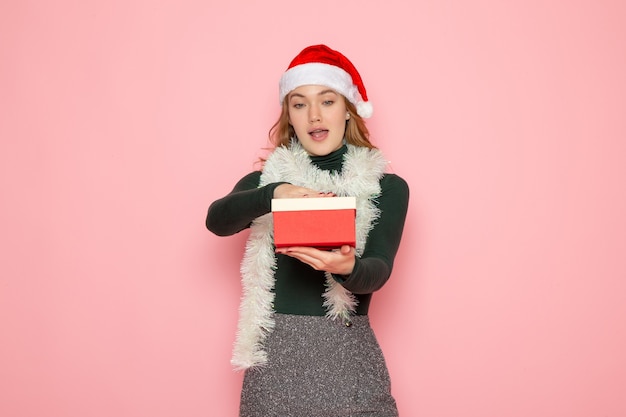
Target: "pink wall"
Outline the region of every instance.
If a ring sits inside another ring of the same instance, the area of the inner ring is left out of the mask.
[[[229,365],[239,298],[238,264],[245,236],[219,239],[203,229],[205,208],[252,168],[278,111],[276,82],[293,55],[308,44],[323,42],[346,53],[359,67],[376,110],[370,124],[375,142],[384,149],[393,166],[412,186],[412,198],[404,241],[391,282],[374,298],[372,319],[387,357],[402,416],[475,417],[585,417],[626,415],[626,261],[626,121],[626,9],[620,1],[396,1],[366,2],[356,0],[305,2],[277,1],[20,1],[0,3],[0,180],[2,201],[0,267],[0,415],[10,417],[236,416],[241,377]]]

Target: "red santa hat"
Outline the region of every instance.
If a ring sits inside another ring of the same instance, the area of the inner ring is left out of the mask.
[[[279,84],[279,99],[281,104],[288,93],[297,88],[304,85],[321,85],[331,88],[346,97],[356,108],[359,115],[364,118],[370,118],[373,112],[373,106],[368,100],[366,91],[362,80],[356,68],[346,57],[339,52],[331,49],[325,45],[314,45],[304,49],[293,59],[288,68],[281,78]]]

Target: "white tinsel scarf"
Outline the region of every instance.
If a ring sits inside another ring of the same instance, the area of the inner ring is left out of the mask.
[[[308,154],[297,141],[293,141],[290,147],[278,147],[269,157],[264,166],[259,186],[281,181],[324,192],[332,192],[339,196],[356,196],[356,256],[361,256],[368,235],[380,213],[375,201],[380,194],[380,180],[384,173],[387,162],[379,150],[347,145],[348,149],[344,157],[343,168],[341,173],[322,170],[313,165]],[[243,293],[241,301],[237,337],[231,362],[238,371],[267,363],[267,355],[264,349],[264,341],[274,327],[272,303],[274,299],[274,272],[276,268],[276,258],[273,243],[273,214],[269,213],[254,220],[251,226],[251,230],[241,267]],[[338,318],[347,319],[356,309],[357,301],[355,296],[334,280],[331,274],[326,272],[326,289],[323,295],[327,318],[334,319]]]

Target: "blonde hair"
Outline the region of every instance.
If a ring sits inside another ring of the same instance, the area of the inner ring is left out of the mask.
[[[377,148],[369,141],[369,131],[362,117],[358,115],[356,107],[343,96],[350,117],[346,124],[345,139],[347,143],[357,146],[365,147],[371,149]],[[275,147],[279,147],[283,146],[288,147],[293,137],[295,137],[295,131],[289,122],[288,105],[288,95],[283,101],[281,113],[277,121],[272,127],[269,132],[269,137],[270,141]]]

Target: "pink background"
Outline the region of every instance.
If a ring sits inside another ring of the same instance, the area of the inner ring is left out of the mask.
[[[238,269],[245,235],[218,239],[203,228],[207,204],[227,192],[253,165],[266,143],[266,133],[278,114],[277,80],[291,58],[306,45],[322,42],[346,53],[361,71],[376,112],[369,125],[374,139],[411,187],[412,197],[404,239],[390,283],[375,296],[371,316],[388,361],[401,416],[531,417],[626,416],[626,161],[626,8],[621,1],[314,1],[35,1],[19,0],[0,3],[0,168],[1,172],[0,329],[0,415],[61,417],[108,416],[236,416],[241,379],[229,366],[240,292]]]

